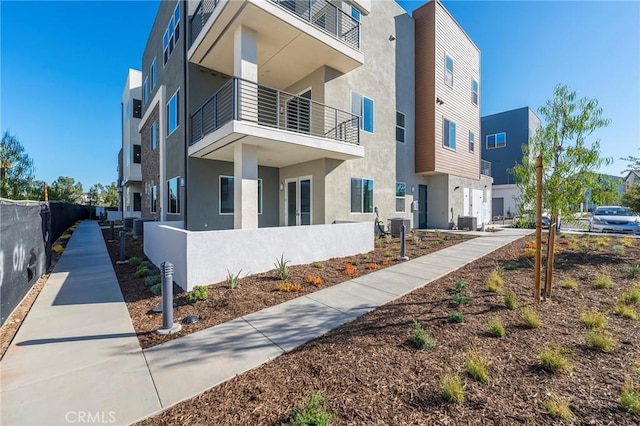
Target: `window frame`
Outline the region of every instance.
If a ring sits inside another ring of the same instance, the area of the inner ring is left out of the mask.
[[[218,211],[219,215],[224,216],[233,216],[235,213],[235,208],[234,191],[231,192],[232,202],[232,212],[222,212],[222,179],[228,179],[235,180],[234,176],[224,175],[219,175],[218,198]],[[258,216],[262,215],[263,211],[263,179],[258,177]]]
[[[141,145],[139,144],[133,144],[132,157],[132,164],[141,164]]]
[[[396,110],[396,142],[401,143],[406,143],[406,115],[400,111]],[[398,124],[398,118],[400,114],[402,117],[403,124],[402,126]],[[399,140],[398,135],[398,131],[402,131],[402,140]]]
[[[444,66],[444,83],[448,86],[453,89],[454,85],[454,60],[453,56],[452,56],[445,51]],[[451,70],[448,69],[447,63],[447,59],[448,57],[451,61]],[[450,74],[450,77],[451,83],[450,85],[447,81],[447,75]]]
[[[178,1],[176,5],[170,18],[165,31],[163,35],[163,67],[165,67],[174,49],[177,45],[180,37],[180,33],[179,24],[181,20],[180,7],[180,1]],[[177,20],[175,19],[177,14]]]
[[[154,57],[150,67],[151,84],[150,88],[152,92],[155,87],[156,87],[157,81],[157,74],[156,76],[157,69],[157,65],[156,58],[158,57]]]
[[[472,93],[471,97],[472,103],[476,106],[480,105],[479,104],[479,81],[474,78],[472,78]],[[475,89],[474,86],[474,82],[475,84]]]
[[[158,194],[157,193],[157,185],[153,185],[150,189],[150,212],[152,213],[156,213],[158,212],[157,205]]]
[[[167,214],[176,215],[180,214],[180,175],[175,177],[167,180]],[[172,211],[171,206],[171,190],[170,186],[172,181],[176,181],[176,212]]]
[[[375,100],[359,93],[351,90],[351,114],[355,115],[359,117],[359,129],[364,132],[372,134],[376,133],[375,132]],[[371,126],[371,130],[365,129],[365,104],[368,100],[371,106],[370,110],[371,118],[370,122]],[[354,111],[354,106],[356,106],[354,102],[354,96],[359,97],[358,107],[359,111]]]
[[[475,151],[475,134],[474,132],[470,130],[469,133],[469,152],[474,153]]]
[[[447,118],[443,116],[443,125],[442,142],[442,146],[447,149],[454,151],[456,151],[456,140],[457,138],[456,133],[456,129],[457,125],[454,121]],[[451,127],[453,124],[453,146],[451,146]],[[448,144],[449,145],[445,144],[446,135],[450,136],[447,139]],[[449,124],[448,129],[446,125],[447,121]]]
[[[178,129],[180,125],[179,118],[179,87],[170,98],[166,104],[167,122],[167,136],[169,136]],[[172,119],[170,112],[170,106],[175,97],[175,127],[171,130],[170,128]]]
[[[157,120],[154,120],[151,126],[150,131],[150,141],[151,149],[152,151],[157,149],[158,143],[158,124]]]
[[[142,99],[143,97],[142,102],[143,106],[147,106],[146,105],[149,101],[149,93],[148,76],[146,76],[143,84]]]
[[[142,210],[142,193],[138,191],[132,193],[132,206],[133,212],[141,212]],[[136,194],[138,197],[138,209],[136,209]]]
[[[506,147],[507,143],[507,141],[506,132],[499,132],[493,134],[487,135],[485,139],[485,143],[486,149],[495,149],[502,148]],[[499,135],[504,135],[504,141],[500,144],[498,144],[498,136],[501,136]],[[493,141],[493,146],[489,146],[489,138],[490,138],[493,137],[494,143]]]
[[[396,213],[405,213],[406,211],[406,182],[396,182],[396,186],[395,197],[396,201],[395,210]],[[404,187],[403,194],[404,195],[398,195],[398,188],[400,184]],[[399,201],[402,200],[402,210],[398,210],[398,201]]]
[[[370,214],[374,213],[375,207],[375,182],[373,178],[368,178],[350,177],[350,214]],[[353,211],[353,192],[353,184],[352,186],[354,180],[360,180],[360,211]],[[364,184],[365,180],[371,182],[371,211],[364,211],[365,197],[365,193]]]

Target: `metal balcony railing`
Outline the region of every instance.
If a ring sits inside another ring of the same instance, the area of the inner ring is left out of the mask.
[[[191,138],[190,145],[192,145],[232,120],[251,122],[263,126],[331,139],[336,141],[359,145],[360,125],[359,116],[325,105],[302,96],[295,95],[235,77],[223,85],[216,93],[191,115]]]
[[[270,0],[274,3],[287,10],[306,21],[321,29],[332,36],[356,49],[360,49],[360,22],[340,9],[332,3],[326,0]],[[201,0],[191,18],[190,27],[190,46],[197,37],[214,10],[217,6],[220,0]]]
[[[491,176],[491,162],[485,160],[481,160],[480,165],[480,174],[483,175],[487,176]]]

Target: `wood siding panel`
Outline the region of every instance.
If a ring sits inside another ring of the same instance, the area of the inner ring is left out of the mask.
[[[414,11],[415,27],[415,49],[416,53],[415,64],[415,105],[416,110],[415,137],[415,167],[416,173],[426,173],[435,171],[436,164],[434,138],[435,132],[435,45],[436,40],[435,29],[435,2],[431,2]]]

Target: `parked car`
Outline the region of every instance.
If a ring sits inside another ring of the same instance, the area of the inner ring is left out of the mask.
[[[589,225],[589,232],[610,232],[640,234],[640,216],[636,215],[628,208],[620,206],[601,206],[594,209]]]
[[[516,214],[513,219],[513,223],[514,227],[523,228],[535,228],[536,224],[535,216],[535,212],[531,210],[527,210],[522,213]],[[542,213],[542,227],[545,229],[549,228],[551,221],[547,213],[544,210]]]

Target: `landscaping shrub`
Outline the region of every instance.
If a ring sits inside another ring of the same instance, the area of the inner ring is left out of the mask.
[[[292,410],[289,416],[291,421],[285,425],[294,426],[328,426],[330,421],[334,415],[327,410],[325,400],[322,396],[316,393],[312,393],[301,405]]]
[[[488,362],[484,358],[477,350],[473,349],[474,350],[469,351],[466,357],[465,362],[465,369],[470,376],[475,380],[480,382],[486,385],[490,380],[490,375],[489,371]]]
[[[629,292],[626,292],[622,293],[621,298],[622,302],[629,305],[634,305],[640,303],[640,284],[636,284]]]
[[[536,310],[532,308],[527,307],[522,310],[522,318],[526,325],[530,328],[539,328],[543,325]]]
[[[293,284],[289,282],[284,281],[280,283],[279,283],[277,287],[277,290],[283,292],[301,292],[304,290],[303,289],[302,285],[298,284]]]
[[[496,293],[501,291],[504,285],[504,280],[501,274],[501,270],[496,267],[490,274],[487,280],[486,286],[487,290],[491,291]]]
[[[565,372],[570,370],[569,361],[561,349],[544,349],[538,356],[540,363],[541,368],[548,372],[553,373]]]
[[[517,295],[515,293],[511,292],[507,292],[504,296],[504,303],[506,307],[510,310],[516,310],[519,306],[517,299]]]
[[[321,262],[316,262],[312,264],[314,265],[313,266],[318,269],[324,269],[324,264]]]
[[[633,245],[634,241],[634,239],[630,237],[623,237],[620,242],[623,246],[627,247],[631,247]]]
[[[387,251],[384,253],[384,257],[391,258],[389,257],[393,257],[393,253],[392,255],[391,251]]]
[[[640,390],[634,385],[632,381],[628,380],[623,386],[619,399],[619,403],[622,408],[640,417]]]
[[[422,327],[418,321],[414,321],[414,325],[411,338],[411,342],[416,348],[424,350],[428,350],[432,349],[436,347],[436,340],[429,335]]]
[[[457,293],[461,293],[465,292],[466,288],[466,284],[465,282],[461,280],[457,280],[455,283],[455,290]]]
[[[355,276],[357,275],[358,271],[357,267],[350,263],[345,263],[343,273],[347,276]]]
[[[149,287],[153,286],[157,284],[161,284],[162,279],[161,275],[152,275],[145,278],[145,285]]]
[[[379,265],[376,263],[371,263],[367,264],[366,268],[371,271],[377,270],[379,269]]]
[[[53,253],[58,254],[58,255],[62,253],[64,251],[64,247],[63,246],[59,244],[56,244],[52,246],[52,249]]]
[[[635,320],[638,318],[637,312],[632,307],[620,302],[618,302],[614,307],[614,313],[625,318]]]
[[[612,285],[612,281],[610,277],[606,274],[600,273],[595,277],[594,287],[598,289],[603,289],[610,288]]]
[[[464,386],[458,374],[454,372],[450,372],[445,374],[444,374],[440,381],[441,393],[444,400],[451,403],[462,403],[464,400]]]
[[[581,313],[581,320],[585,325],[588,328],[592,329],[601,328],[605,327],[607,323],[607,319],[606,315],[595,310],[592,311]]]
[[[607,334],[603,331],[597,331],[593,330],[588,333],[587,337],[587,341],[590,346],[603,352],[609,353],[613,351],[613,346],[614,342],[612,337]]]
[[[138,257],[132,257],[130,258],[129,259],[129,264],[132,266],[138,268],[142,261],[142,259]]]
[[[560,286],[563,288],[570,289],[575,289],[579,286],[578,285],[577,281],[571,278],[565,278],[560,282]]]
[[[497,337],[501,338],[506,336],[506,331],[503,324],[502,320],[498,317],[493,317],[489,322],[487,330],[488,334],[493,337]]]
[[[460,323],[464,322],[464,314],[461,312],[457,312],[448,316],[447,321],[451,323]]]
[[[632,265],[631,265],[627,273],[627,278],[632,279],[633,279],[637,278],[640,274],[640,264],[634,264]]]
[[[567,401],[561,400],[556,398],[552,398],[544,402],[544,407],[546,411],[553,419],[569,420],[576,418],[570,409]]]
[[[515,263],[510,263],[508,262],[503,265],[504,270],[510,271],[515,270],[519,269],[519,265]]]
[[[320,287],[324,284],[324,281],[322,277],[316,276],[309,276],[307,277],[306,278],[306,282],[319,288]]]
[[[161,294],[162,290],[162,285],[160,284],[156,284],[150,287],[150,292],[151,290],[152,294],[156,295],[156,296]]]
[[[139,278],[147,277],[151,275],[153,275],[152,274],[151,270],[146,267],[142,264],[138,267],[138,268],[134,274],[134,277]]]
[[[279,277],[281,281],[285,281],[288,279],[289,275],[289,270],[287,264],[291,261],[289,260],[284,260],[283,254],[282,253],[280,260],[276,259],[276,263],[275,261],[274,265],[276,268],[278,276]]]
[[[242,271],[241,269],[236,275],[233,275],[228,269],[227,271],[227,275],[226,279],[227,287],[232,290],[236,289],[238,287],[239,277]]]
[[[187,303],[194,303],[198,301],[204,301],[208,299],[208,288],[205,286],[195,286],[191,292],[187,293],[186,298]]]

